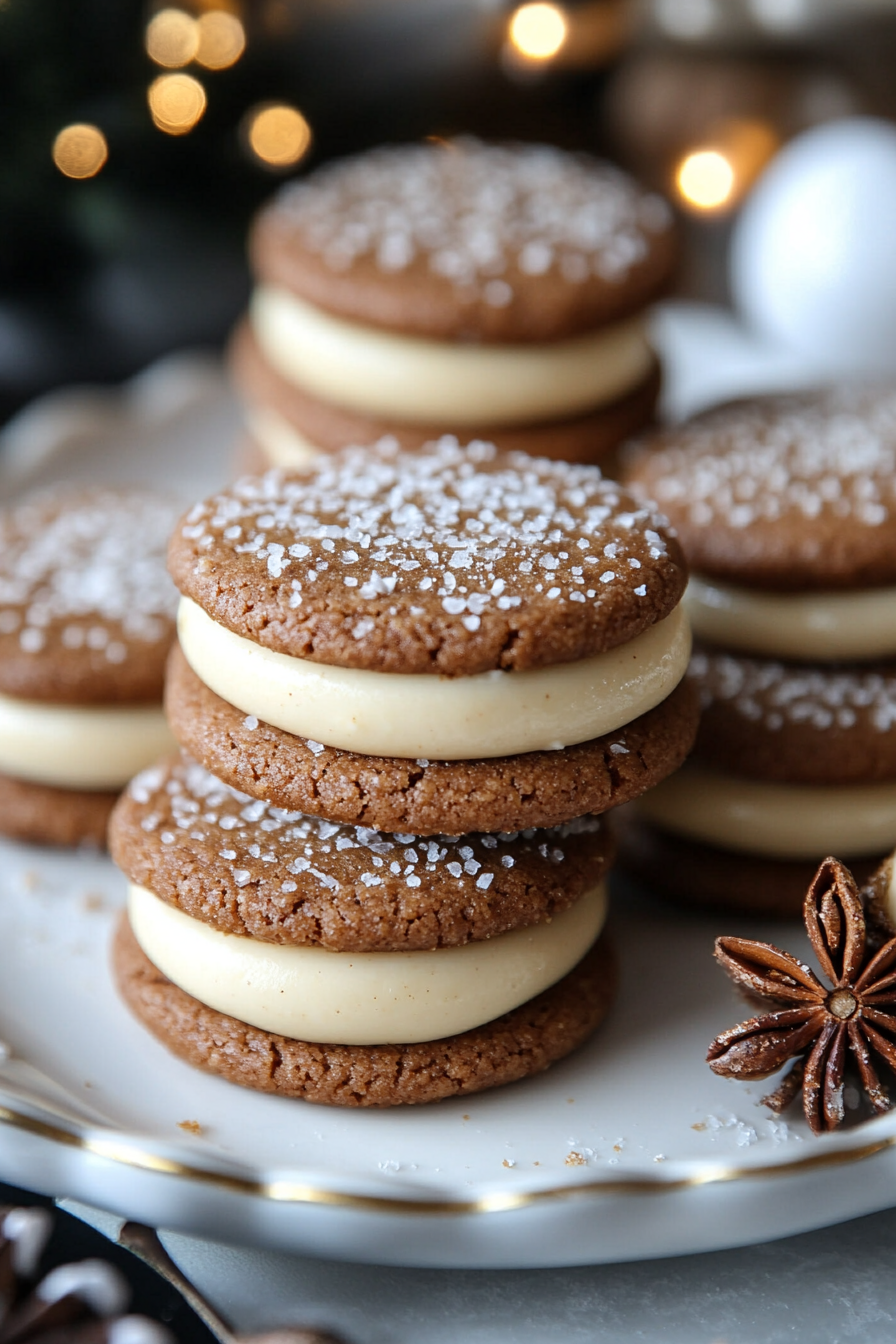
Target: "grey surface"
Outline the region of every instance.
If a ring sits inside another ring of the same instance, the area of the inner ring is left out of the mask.
[[[362,1266],[235,1249],[169,1233],[162,1238],[180,1267],[241,1330],[307,1322],[341,1329],[353,1344],[567,1344],[577,1341],[624,1344],[778,1344],[779,1340],[832,1344],[850,1341],[891,1344],[896,1336],[896,1209],[816,1232],[756,1247],[657,1261],[556,1270],[498,1271],[433,1271]]]

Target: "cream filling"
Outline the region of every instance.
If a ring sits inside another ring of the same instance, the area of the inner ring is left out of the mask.
[[[319,398],[372,415],[425,423],[441,420],[455,428],[485,424],[508,425],[567,417],[614,402],[646,378],[653,360],[642,315],[592,333],[545,344],[494,345],[444,342],[395,333],[344,320],[308,304],[280,287],[260,286],[254,291],[250,311],[252,328],[267,360],[289,381]]]
[[[828,853],[843,856],[870,855],[891,850],[896,842],[896,783],[834,787],[781,784],[726,775],[691,764],[647,793],[636,803],[640,814],[670,832],[722,848],[787,859],[819,859]]]
[[[283,469],[302,468],[314,462],[322,455],[322,451],[298,431],[281,414],[268,407],[248,406],[244,415],[247,428],[271,465]]]
[[[287,946],[219,932],[162,901],[147,889],[132,884],[129,890],[129,917],[135,936],[146,955],[173,983],[206,1005],[260,1029],[299,1040],[356,1045],[422,1042],[454,1035],[496,1019],[559,981],[580,961],[600,933],[606,917],[606,893],[601,883],[552,921],[512,931],[489,940],[430,951],[341,953],[314,946]]]
[[[161,706],[117,707],[87,707],[49,704],[0,695],[0,772],[30,782],[70,789],[105,791],[121,788],[138,772],[176,747]]]
[[[291,734],[367,755],[447,760],[496,757],[539,750],[557,749],[597,737],[623,726],[664,700],[684,676],[690,652],[690,631],[681,607],[628,643],[588,659],[538,670],[489,672],[452,678],[425,674],[394,674],[324,665],[272,651],[219,625],[189,598],[181,598],[177,625],[184,655],[201,680],[231,705]]]
[[[695,635],[700,639],[741,650],[783,658],[830,661],[871,659],[896,655],[896,588],[867,589],[850,592],[783,594],[740,588],[692,576],[684,599]]]

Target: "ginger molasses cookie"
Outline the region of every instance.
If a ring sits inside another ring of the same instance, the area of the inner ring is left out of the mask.
[[[171,982],[145,955],[126,921],[121,922],[113,950],[113,968],[119,991],[132,1012],[170,1051],[193,1065],[243,1086],[316,1103],[352,1107],[383,1107],[439,1101],[511,1083],[540,1072],[585,1042],[604,1019],[616,994],[617,976],[615,957],[605,934],[570,973],[533,999],[483,1025],[428,1042],[366,1046],[308,1042],[254,1027],[209,1007]]]
[[[437,340],[456,339],[516,343],[558,339],[591,330],[639,311],[667,277],[675,254],[670,207],[609,164],[544,145],[491,145],[463,138],[451,143],[389,146],[323,167],[310,177],[287,185],[258,219],[251,239],[255,273],[262,282],[284,287],[308,303],[349,320]]]
[[[462,761],[402,759],[345,751],[289,734],[235,708],[204,685],[176,646],[170,657],[165,696],[166,709],[174,735],[187,752],[232,786],[256,797],[275,797],[280,805],[344,823],[423,834],[554,826],[579,815],[602,813],[640,795],[681,766],[693,743],[699,705],[695,688],[685,679],[660,704],[613,733],[562,750],[529,752],[511,756]]]
[[[498,453],[493,446],[444,440],[408,455],[392,444],[345,452],[300,475],[251,477],[191,509],[172,539],[168,563],[183,597],[178,624],[184,656],[200,680],[230,705],[294,736],[364,755],[463,761],[561,749],[611,733],[653,709],[669,696],[684,674],[691,641],[678,604],[686,576],[678,544],[652,509],[643,508],[595,469]]]
[[[540,145],[489,145],[463,138],[454,142],[384,147],[322,168],[282,190],[257,218],[249,246],[256,284],[248,315],[253,348],[239,340],[234,353],[237,376],[247,395],[253,429],[265,450],[282,465],[296,465],[304,451],[369,441],[387,429],[409,447],[445,432],[484,434],[502,446],[591,461],[651,418],[656,390],[656,361],[645,330],[644,311],[668,280],[676,249],[667,204],[606,163]],[[300,400],[290,399],[271,377],[295,388]]]
[[[288,945],[315,945],[339,952],[397,952],[455,946],[493,938],[515,928],[550,922],[603,880],[613,858],[610,830],[597,817],[584,817],[560,827],[493,834],[423,837],[342,825],[286,810],[232,789],[186,757],[141,771],[122,796],[109,829],[113,858],[133,883],[151,888],[157,899],[223,933]]]
[[[834,785],[896,783],[896,663],[809,664],[759,658],[706,646],[695,647],[687,678],[700,693],[702,714],[694,757],[722,771],[736,763],[739,775],[791,784]]]
[[[20,838],[70,843],[80,838],[99,841],[114,796],[135,772],[171,746],[161,704],[165,662],[174,636],[175,592],[164,569],[165,541],[177,511],[174,502],[141,491],[92,488],[35,496],[0,512],[0,768],[4,798],[3,829]]]
[[[183,757],[140,773],[115,808],[110,830],[112,853],[131,881],[127,923],[113,954],[121,991],[139,1017],[175,1052],[244,1084],[335,1104],[393,1104],[429,1100],[503,1083],[539,1070],[581,1042],[605,1013],[616,981],[612,961],[601,939],[607,909],[603,879],[611,859],[611,841],[598,818],[583,818],[558,828],[429,838],[344,826],[288,811],[235,791]],[[262,1058],[285,1061],[273,1073]]]

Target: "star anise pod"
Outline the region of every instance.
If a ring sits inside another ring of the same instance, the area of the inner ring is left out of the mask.
[[[748,1081],[762,1079],[776,1072],[791,1058],[797,1062],[774,1093],[762,1100],[773,1110],[780,1113],[802,1088],[803,1110],[813,1134],[835,1129],[844,1119],[844,1069],[851,1054],[873,1113],[885,1112],[892,1105],[871,1059],[875,1054],[896,1072],[896,937],[871,954],[867,949],[865,913],[855,880],[844,865],[830,856],[820,865],[803,904],[807,932],[821,969],[833,988],[827,989],[808,966],[772,945],[730,936],[716,940],[715,955],[730,976],[748,995],[780,1006],[780,1010],[757,1016],[722,1033],[710,1046],[707,1059],[715,1073]]]

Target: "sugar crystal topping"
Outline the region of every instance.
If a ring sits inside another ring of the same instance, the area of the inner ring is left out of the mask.
[[[498,452],[491,444],[475,442],[463,449],[449,436],[414,453],[402,454],[393,440],[383,440],[373,450],[351,449],[323,461],[311,472],[293,478],[277,472],[239,481],[226,492],[193,507],[182,531],[201,553],[211,548],[253,558],[259,570],[283,592],[293,610],[333,589],[362,603],[399,599],[416,616],[436,596],[443,611],[474,632],[487,611],[509,612],[532,600],[600,607],[623,592],[637,600],[647,596],[653,568],[667,557],[667,522],[650,507],[639,507],[615,482],[602,478],[598,469]],[[361,614],[351,632],[360,641],[375,628],[373,618]]]
[[[421,887],[421,875],[441,872],[442,877],[470,881],[480,890],[488,890],[498,872],[514,866],[521,852],[535,852],[554,866],[565,861],[564,841],[569,837],[599,832],[600,818],[587,816],[555,828],[493,834],[418,837],[412,834],[387,834],[369,828],[340,824],[280,808],[237,791],[186,757],[177,766],[152,766],[133,779],[128,790],[135,802],[149,806],[164,792],[164,803],[143,816],[141,826],[148,833],[157,833],[162,846],[176,846],[182,838],[207,846],[227,867],[236,887],[248,886],[258,865],[269,865],[270,885],[288,896],[297,890],[296,876],[304,875],[324,889],[337,890],[341,884],[331,870],[336,857],[351,853],[352,881],[369,888],[400,882],[411,888]]]
[[[168,637],[178,597],[165,567],[167,541],[179,511],[173,501],[143,492],[96,489],[70,494],[37,495],[0,515],[0,634],[15,635],[23,652],[38,653],[46,646],[48,626],[60,626],[59,637],[64,648],[101,651],[109,663],[122,663],[128,655],[127,641],[155,642]]]
[[[699,651],[692,656],[689,674],[698,684],[704,711],[714,702],[725,701],[743,718],[774,733],[787,725],[804,725],[824,733],[835,727],[845,730],[862,723],[881,733],[896,731],[896,671],[886,673],[876,669],[819,669],[761,659],[735,658],[723,653]]]
[[[686,515],[691,526],[708,527],[720,524],[736,529],[793,515],[807,519],[831,517],[874,529],[896,515],[896,386],[844,384],[804,394],[759,399],[710,413],[668,436],[675,441],[646,459],[650,491],[662,506]]]
[[[611,165],[542,145],[494,146],[463,137],[450,143],[383,147],[353,159],[329,165],[303,181],[285,186],[277,198],[276,209],[301,235],[303,243],[335,271],[349,270],[357,258],[371,255],[382,272],[402,272],[423,256],[430,271],[458,287],[478,291],[487,304],[501,308],[512,300],[512,270],[532,277],[554,272],[572,284],[594,277],[619,284],[650,249],[650,236],[667,230],[672,215],[662,198],[647,193]]]

